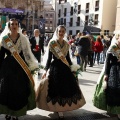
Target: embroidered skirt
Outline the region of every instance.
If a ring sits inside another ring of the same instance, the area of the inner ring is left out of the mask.
[[[33,87],[28,77],[22,68],[14,58],[11,55],[6,57],[0,69],[0,113],[3,114],[8,114],[14,116],[22,116],[26,114],[27,110],[30,110],[35,108],[36,107],[35,98],[35,92]]]
[[[98,83],[97,83],[94,95],[93,102],[94,106],[100,109],[108,111],[109,113],[116,114],[120,114],[120,98],[118,93],[120,93],[119,85],[120,85],[120,84],[119,84],[118,84],[120,80],[120,75],[119,77],[120,73],[119,74],[120,70],[120,67],[115,65],[113,65],[110,70],[109,81],[108,79],[107,88],[106,90],[103,90],[103,86],[101,85],[103,85],[104,69],[103,70],[100,75]]]
[[[85,100],[78,84],[78,82],[74,75],[73,74],[68,66],[63,63],[60,61],[54,61],[51,65],[48,77],[42,80],[41,81],[37,90],[36,94],[36,98],[37,106],[38,108],[50,111],[58,112],[63,111],[68,111],[77,109],[81,107],[85,104]]]

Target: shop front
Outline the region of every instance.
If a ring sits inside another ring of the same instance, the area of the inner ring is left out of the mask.
[[[14,18],[18,19],[19,23],[22,24],[22,20],[24,19],[25,15],[24,14],[24,10],[15,9],[9,8],[0,8],[0,30],[3,30],[5,27],[6,23],[9,19]]]

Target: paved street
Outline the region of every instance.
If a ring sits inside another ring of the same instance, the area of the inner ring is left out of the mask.
[[[77,110],[72,111],[64,113],[65,119],[66,120],[117,120],[116,116],[113,116],[113,114],[110,118],[110,115],[107,115],[106,112],[98,109],[93,106],[92,101],[93,96],[96,83],[99,75],[103,66],[103,65],[99,64],[101,65],[94,64],[96,65],[93,67],[87,67],[87,68],[86,72],[83,72],[81,77],[79,74],[79,84],[84,95],[86,100],[86,105],[83,107]],[[58,119],[58,115],[55,113],[42,110],[41,110],[37,108],[33,110],[28,112],[27,115],[28,116],[22,117],[18,120],[47,120],[51,119],[52,120],[56,120]],[[38,77],[36,76],[36,85],[38,85],[40,80],[41,79],[37,79]],[[4,115],[1,115],[0,118],[0,120],[4,120]],[[74,59],[71,60],[75,63],[76,61],[75,57]],[[42,71],[41,72],[42,74]]]

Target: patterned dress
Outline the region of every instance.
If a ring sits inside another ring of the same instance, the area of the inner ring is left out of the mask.
[[[116,43],[115,45],[111,46],[111,47],[107,54],[106,62],[104,72],[102,72],[100,80],[96,87],[96,90],[94,96],[93,102],[96,107],[107,111],[114,114],[120,114],[120,49]],[[104,75],[108,75],[107,86],[106,90],[103,90],[102,88],[103,80],[104,82],[103,77]]]
[[[0,51],[0,113],[3,114],[7,114],[13,116],[22,116],[26,114],[27,110],[31,110],[35,108],[36,107],[35,98],[35,94],[34,89],[31,82],[23,69],[11,54],[3,39],[2,41]],[[19,36],[16,42],[17,43],[13,43],[17,51],[21,57],[31,69],[33,63],[35,67],[38,67],[36,63],[33,60],[32,62],[31,56],[33,56],[33,55],[30,49],[30,44],[26,43],[28,42],[25,36],[19,34]]]
[[[61,60],[52,48],[49,46],[48,58],[47,63],[45,69],[48,70],[49,68],[49,73],[48,77],[42,80],[41,81],[37,91],[37,104],[38,108],[50,111],[54,111],[56,112],[63,111],[67,111],[77,109],[81,107],[85,104],[85,101],[81,91],[79,87],[78,82],[76,78],[73,74],[68,66],[64,63]],[[65,40],[63,46],[60,46],[57,42],[57,45],[61,50],[70,65],[72,65],[72,63],[69,56],[69,46],[67,42]],[[53,58],[53,62],[52,60]]]

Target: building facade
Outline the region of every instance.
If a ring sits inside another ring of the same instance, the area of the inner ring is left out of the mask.
[[[80,30],[81,33],[83,30],[87,31],[92,34],[104,34],[104,35],[113,33],[114,29],[115,31],[116,12],[117,0],[53,0],[53,5],[56,12],[56,22],[57,20],[56,26],[62,24],[64,24],[65,25],[67,29],[67,33],[73,35],[77,34]]]
[[[0,29],[4,29],[5,24],[9,18],[10,19],[11,17],[15,17],[19,19],[21,19],[20,20],[22,27],[28,29],[26,30],[32,32],[35,28],[39,28],[41,32],[42,33],[49,32],[53,33],[55,30],[55,12],[51,4],[50,3],[51,0],[11,0],[0,0],[0,19],[1,17],[0,24]],[[4,19],[4,20],[1,19],[5,18]],[[15,11],[16,9],[16,13]],[[4,26],[3,24],[4,22]]]
[[[44,0],[44,7],[42,13],[42,14],[45,19],[45,32],[48,33],[53,33],[55,30],[55,26],[56,28],[55,23],[55,9],[54,11],[53,7],[51,3],[51,0]]]
[[[115,28],[115,32],[120,31],[120,0],[118,0],[117,3],[117,7],[116,20]]]

